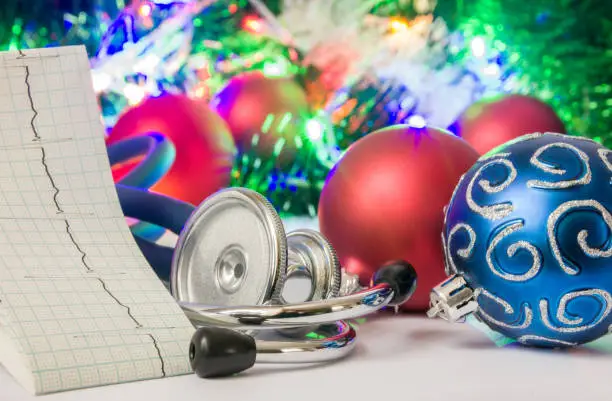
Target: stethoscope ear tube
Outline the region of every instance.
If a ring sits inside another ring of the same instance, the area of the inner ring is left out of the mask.
[[[127,138],[108,146],[107,151],[108,156],[111,166],[123,163],[137,157],[143,157],[142,161],[127,174],[119,180],[119,184],[126,186],[144,189],[150,188],[166,174],[170,169],[175,159],[176,151],[171,141],[159,133],[151,132],[144,135],[135,137]]]
[[[355,330],[345,321],[373,313],[387,306],[399,305],[407,300],[416,288],[416,271],[407,263],[399,261],[384,265],[373,278],[374,286],[353,294],[325,300],[277,306],[232,307],[211,309],[204,306],[189,304],[181,304],[186,314],[196,325],[204,325],[196,330],[190,345],[190,361],[194,370],[199,377],[210,378],[235,374],[250,368],[256,362],[292,363],[301,362],[322,362],[336,360],[348,355],[353,348],[356,335]],[[337,332],[321,340],[257,341],[252,337],[236,330],[249,330],[284,329],[316,325],[325,325],[333,322]]]
[[[341,320],[352,320],[373,313],[391,304],[392,300],[397,297],[394,290],[385,282],[356,293],[340,297],[323,300],[281,305],[265,305],[241,307],[212,307],[205,305],[179,302],[185,313],[196,326],[210,326],[227,328],[239,330],[275,330],[327,324]]]
[[[178,235],[189,217],[195,209],[193,205],[159,194],[151,193],[147,190],[116,184],[116,188],[120,205],[125,216],[162,227]],[[169,283],[174,248],[163,246],[134,234],[134,239],[139,248],[159,278],[164,282]]]
[[[168,247],[157,244],[141,238],[136,235],[132,236],[140,250],[155,273],[164,284],[169,285],[169,280],[173,253],[173,249]]]
[[[166,229],[178,235],[188,218],[195,209],[193,205],[159,194],[147,191],[170,170],[176,154],[174,146],[169,139],[158,133],[152,132],[140,136],[124,139],[107,147],[108,158],[111,166],[127,162],[136,158],[143,159],[116,184],[117,195],[124,215],[141,221],[132,227],[133,236],[141,251],[160,279],[169,283],[172,257],[174,249],[159,245],[154,242],[157,238],[149,239],[151,228],[157,226],[158,230],[152,230],[157,234],[161,235]]]
[[[192,205],[160,194],[155,194],[151,193],[146,190],[127,186],[120,184],[116,184],[117,193],[119,197],[120,205],[125,216],[148,222],[167,229],[175,234],[179,235],[185,223],[196,208]]]

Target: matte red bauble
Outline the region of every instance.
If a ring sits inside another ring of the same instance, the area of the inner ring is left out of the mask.
[[[321,230],[335,248],[342,264],[348,271],[359,275],[362,284],[368,284],[373,273],[386,262],[401,259],[413,265],[418,275],[417,289],[412,298],[402,306],[403,310],[424,310],[428,307],[430,290],[445,278],[443,251],[441,241],[443,226],[444,207],[449,203],[453,191],[461,176],[475,163],[479,156],[475,150],[463,140],[447,132],[431,128],[412,128],[403,124],[376,131],[360,139],[351,146],[329,175],[321,194],[319,206],[319,221]]]
[[[211,101],[211,105],[228,124],[239,149],[251,149],[253,136],[261,133],[256,149],[261,156],[269,156],[273,153],[275,145],[281,137],[285,140],[283,150],[281,154],[283,163],[292,161],[296,151],[295,137],[299,135],[309,111],[309,106],[306,94],[303,88],[290,78],[277,78],[267,77],[258,72],[250,72],[233,77],[215,96]]]
[[[147,98],[141,103],[128,110],[120,117],[107,139],[107,145],[112,144],[123,139],[152,132],[158,132],[170,139],[176,150],[175,160],[167,174],[149,190],[197,205],[214,192],[228,185],[235,152],[235,146],[227,124],[204,102],[192,99],[182,95],[165,94],[158,97]],[[131,163],[117,167],[122,171],[113,172],[115,179],[120,179],[120,176]]]
[[[470,106],[459,119],[457,134],[473,146],[480,154],[484,154],[506,142],[524,135],[538,132],[543,133],[547,132],[566,133],[564,124],[550,106],[538,99],[523,95],[511,94],[513,95],[502,95],[483,99]]]

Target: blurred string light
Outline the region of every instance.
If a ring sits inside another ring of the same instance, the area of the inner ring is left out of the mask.
[[[399,33],[407,31],[409,29],[409,25],[407,20],[403,18],[395,17],[394,18],[390,18],[389,23],[389,29],[394,33]]]
[[[467,57],[467,63],[479,72],[483,80],[487,82],[489,87],[497,91],[511,92],[513,88],[513,72],[507,70],[505,76],[501,75],[504,73],[503,56],[501,49],[505,49],[507,47],[502,43],[497,40],[494,46],[488,44],[485,37],[477,36],[470,40],[471,57]]]
[[[264,32],[265,26],[261,18],[254,15],[248,15],[243,19],[242,24],[242,28],[247,31],[256,34],[260,34]]]
[[[406,124],[414,128],[421,129],[426,127],[427,126],[427,122],[424,117],[423,117],[419,115],[413,115],[408,118]]]
[[[474,57],[477,58],[482,58],[485,56],[486,52],[486,46],[484,38],[480,37],[475,37],[477,38],[472,39],[470,45],[471,52]]]
[[[127,83],[123,89],[123,93],[128,100],[128,103],[133,106],[139,104],[143,100],[144,100],[147,95],[147,90],[142,86],[131,83]]]
[[[146,18],[150,17],[153,9],[153,4],[149,2],[145,2],[145,3],[139,6],[138,9],[138,13],[141,17]]]
[[[314,119],[310,120],[306,123],[306,131],[308,136],[311,140],[316,142],[322,139],[323,135],[323,130],[324,128],[320,122]]]

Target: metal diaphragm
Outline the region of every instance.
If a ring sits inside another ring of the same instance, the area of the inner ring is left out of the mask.
[[[262,196],[256,192],[243,188],[230,188],[219,191],[207,198],[194,212],[186,223],[180,235],[175,249],[171,272],[171,290],[173,295],[179,302],[203,304],[213,306],[237,306],[260,305],[274,303],[279,300],[287,264],[287,243],[281,220],[271,204]]]

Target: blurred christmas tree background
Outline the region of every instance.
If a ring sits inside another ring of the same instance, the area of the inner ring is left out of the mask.
[[[487,95],[501,93],[521,93],[537,97],[553,107],[571,134],[587,136],[612,147],[612,4],[607,0],[338,0],[213,0],[4,0],[0,13],[0,50],[84,44],[90,54],[94,84],[109,133],[124,111],[139,104],[144,98],[164,92],[181,93],[208,101],[235,76],[254,70],[273,77],[291,76],[305,90],[311,114],[300,120],[303,128],[294,139],[298,154],[289,167],[280,167],[274,159],[282,155],[284,143],[277,144],[273,153],[263,156],[253,148],[242,147],[235,160],[230,185],[247,186],[267,195],[281,212],[296,215],[314,215],[320,189],[330,169],[350,144],[372,131],[395,123],[430,124],[452,130],[459,116],[470,104]],[[287,125],[282,116],[271,116],[251,142],[256,143],[274,124]]]

